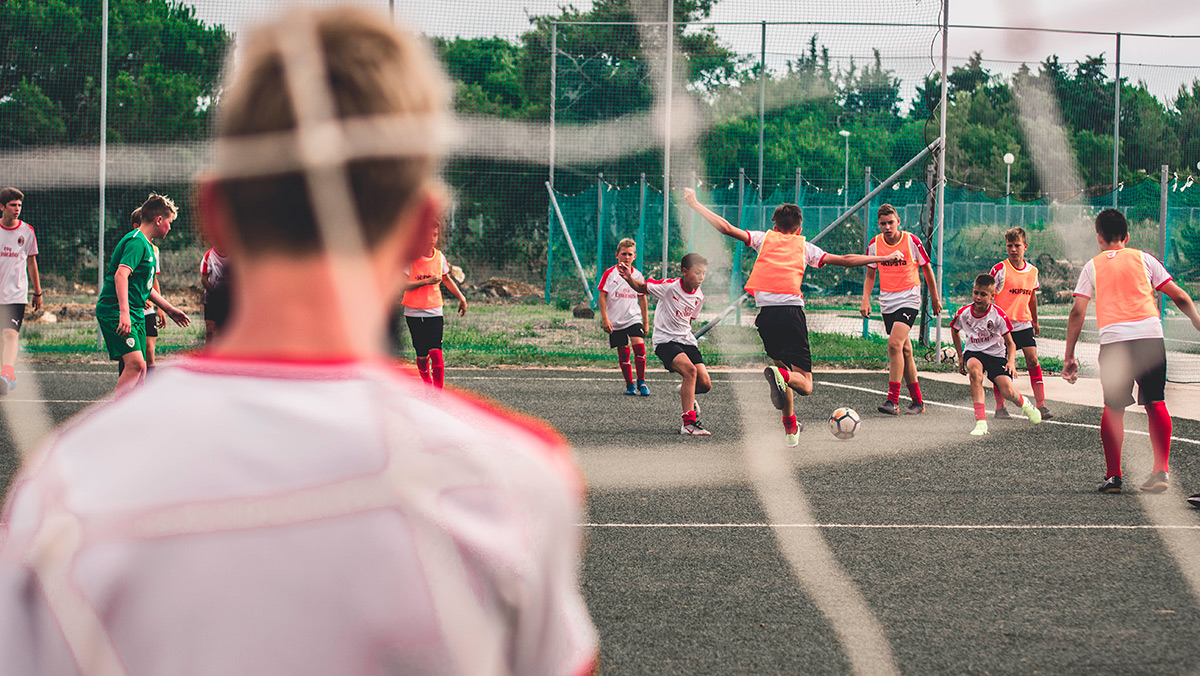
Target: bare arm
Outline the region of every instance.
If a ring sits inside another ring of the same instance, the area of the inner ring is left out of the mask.
[[[1189,317],[1195,329],[1200,330],[1200,316],[1190,295],[1173,281],[1168,281],[1158,289],[1169,297],[1184,314]]]
[[[931,265],[926,263],[922,268],[931,303],[931,310],[933,315],[941,315],[942,306],[934,273]]]
[[[1031,313],[1031,321],[1035,337],[1040,335],[1040,327],[1038,317],[1038,296],[1037,291],[1035,288],[1030,299],[1029,306]]]
[[[449,291],[456,297],[459,302],[458,307],[459,316],[465,316],[467,305],[467,301],[458,286],[450,276],[445,276],[441,278],[441,283],[446,286]]]
[[[963,350],[960,333],[958,330],[951,327],[952,338],[957,355],[958,368],[961,375],[966,375],[965,363],[963,357]]]
[[[646,283],[642,280],[638,280],[632,276],[632,269],[622,264],[618,264],[618,272],[633,289],[640,294],[645,294],[647,291]]]
[[[648,302],[646,296],[643,294],[639,296],[639,304],[642,320],[642,324],[644,328],[644,333],[649,334],[650,327],[648,319]]]
[[[39,310],[42,306],[42,290],[39,271],[36,258],[36,255],[30,255],[27,259],[27,269],[28,275],[32,288],[32,299],[31,303],[34,310]]]
[[[821,265],[835,265],[848,268],[864,266],[873,263],[880,263],[892,260],[902,260],[904,257],[902,252],[895,251],[890,254],[885,256],[872,256],[856,254],[846,254],[842,255],[826,253]]]
[[[864,282],[860,314],[865,318],[870,316],[871,312],[871,294],[875,285],[876,271],[874,268],[868,268],[865,273],[864,278]]]
[[[177,308],[167,301],[155,288],[150,291],[149,300],[155,304],[173,320],[178,326],[190,326],[190,319],[185,312]]]
[[[608,293],[602,290],[598,292],[597,303],[601,319],[602,330],[606,333],[611,333],[613,328],[607,312],[607,297]]]
[[[201,277],[202,285],[205,291],[210,291],[215,287],[211,280],[211,272],[202,272]]]
[[[701,204],[696,197],[694,189],[686,188],[684,192],[685,202],[720,233],[743,242],[749,245],[750,237],[748,232],[732,225],[725,219]]]
[[[1004,334],[1006,347],[1007,363],[1007,369],[1011,377],[1015,377],[1016,370],[1015,368],[1016,352],[1015,341],[1012,339],[1011,331]]]
[[[1076,344],[1080,336],[1086,316],[1087,307],[1091,299],[1084,296],[1076,296],[1075,301],[1068,318],[1067,331],[1062,377],[1069,382],[1073,383],[1077,381],[1079,365],[1074,355]]]

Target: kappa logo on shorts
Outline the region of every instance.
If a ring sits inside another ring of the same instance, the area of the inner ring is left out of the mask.
[[[128,347],[132,348],[136,346],[136,341],[132,336],[127,338],[125,342]]]

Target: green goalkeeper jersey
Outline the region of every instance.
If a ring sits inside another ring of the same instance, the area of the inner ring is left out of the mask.
[[[144,307],[153,286],[157,264],[157,258],[152,244],[139,229],[134,228],[117,243],[105,273],[104,284],[96,306],[96,317],[116,321],[119,317],[119,309],[114,278],[118,268],[123,265],[132,270],[128,280],[128,295],[130,318],[132,322],[144,321]]]

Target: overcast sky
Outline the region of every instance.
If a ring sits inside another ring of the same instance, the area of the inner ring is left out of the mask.
[[[951,24],[1036,27],[1078,30],[1135,32],[1200,36],[1200,3],[1191,0],[1056,0],[1052,3],[1039,0],[951,0]],[[854,55],[859,63],[876,46],[883,52],[884,63],[906,81],[906,94],[912,90],[910,81],[931,70],[930,57],[940,56],[940,43],[930,44],[936,34],[927,29],[900,29],[794,26],[772,26],[768,28],[767,59],[771,68],[781,68],[815,32],[836,58]],[[569,5],[585,10],[592,3],[584,0],[395,0],[397,14],[427,33],[449,37],[518,36],[529,27],[528,17],[556,12],[559,7]],[[937,23],[937,0],[718,0],[711,20],[721,22],[840,21]],[[1022,62],[1036,63],[1053,52],[1069,63],[1089,55],[1105,54],[1111,64],[1115,46],[1113,37],[985,30],[955,29],[950,31],[950,63],[962,63],[974,50],[981,50],[992,71],[1010,73]],[[1122,76],[1145,81],[1156,96],[1171,98],[1180,85],[1200,76],[1200,38],[1171,40],[1128,37],[1122,39]],[[272,1],[192,0],[202,20],[221,23],[236,31],[293,4],[335,4],[329,0],[307,0],[297,3]],[[720,39],[739,53],[758,55],[761,26],[716,26]],[[364,4],[386,11],[388,0],[364,0]],[[1164,64],[1172,67],[1149,68],[1133,64]]]

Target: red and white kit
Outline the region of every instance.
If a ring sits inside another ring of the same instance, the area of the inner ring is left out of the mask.
[[[689,293],[683,289],[679,277],[665,280],[647,280],[646,285],[648,294],[659,299],[654,315],[654,331],[652,342],[654,346],[669,342],[695,346],[699,345],[691,330],[691,320],[698,318],[704,303],[704,292],[699,288]]]
[[[886,290],[882,288],[882,276],[880,281],[881,287],[879,298],[881,312],[886,314],[907,308],[921,308],[921,292],[920,277],[916,276],[914,285],[901,290]],[[909,243],[902,265],[914,265],[918,268],[930,264],[930,258],[917,236],[904,231],[903,236]],[[867,256],[886,255],[877,252],[876,238],[872,238],[868,246]],[[867,267],[873,269],[879,269],[879,264],[870,262]]]
[[[228,258],[221,256],[215,249],[211,248],[206,252],[202,258],[200,268],[201,274],[208,274],[210,285],[217,286],[222,282],[228,268]]]
[[[340,674],[583,674],[594,665],[598,640],[577,584],[582,481],[561,439],[548,428],[431,387],[380,362],[305,363],[192,358],[110,404],[98,406],[57,433],[17,477],[6,508],[0,564],[0,660],[5,674],[251,674],[298,676]],[[143,440],[171,438],[171,452]]]
[[[618,272],[618,266],[612,266],[603,273],[599,286],[599,290],[607,293],[607,308],[608,316],[614,330],[620,330],[642,322],[641,310],[638,300],[640,296],[625,280]],[[631,269],[631,277],[638,281],[645,281],[642,273],[635,269]]]
[[[36,237],[32,227],[28,223],[18,220],[12,229],[0,226],[0,305],[25,304],[28,298],[27,258],[38,254]]]
[[[975,316],[972,303],[959,309],[951,323],[951,328],[959,331],[963,342],[964,352],[978,352],[1004,359],[1008,356],[1004,335],[1013,331],[1013,326],[1006,314],[994,304],[990,305],[987,311],[982,316]]]

